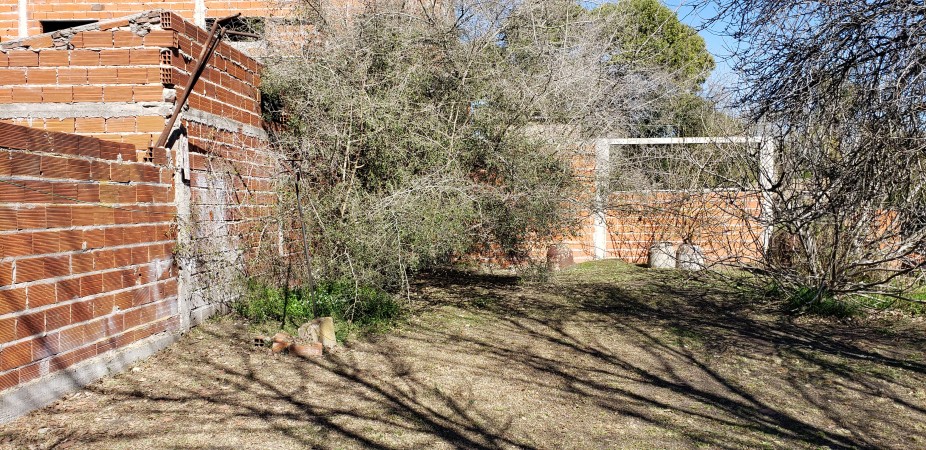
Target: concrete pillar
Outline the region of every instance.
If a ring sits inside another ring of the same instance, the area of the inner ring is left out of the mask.
[[[192,242],[192,198],[190,186],[186,182],[189,178],[188,154],[189,145],[187,136],[183,134],[177,138],[168,154],[172,156],[172,163],[174,171],[175,201],[178,225],[177,246],[181,250],[175,255],[179,269],[178,280],[178,302],[181,326],[181,330],[189,330],[194,324],[192,314],[193,292],[191,274],[194,262],[185,249],[189,249]]]
[[[595,144],[596,163],[595,168],[595,201],[593,214],[594,220],[594,231],[593,235],[594,257],[597,261],[606,257],[607,241],[608,236],[606,219],[607,197],[609,192],[610,160],[610,145],[608,141],[604,139],[598,139]]]
[[[195,0],[194,5],[194,15],[193,20],[194,24],[202,28],[206,28],[206,22],[207,10],[205,0]]]
[[[770,243],[773,230],[771,223],[774,218],[773,207],[773,200],[770,190],[778,178],[776,167],[776,146],[774,142],[770,140],[765,140],[761,145],[759,155],[759,183],[762,191],[761,208],[761,222],[764,227],[761,238],[763,250],[766,254],[770,247]]]
[[[18,0],[18,37],[23,38],[28,36],[28,0]]]

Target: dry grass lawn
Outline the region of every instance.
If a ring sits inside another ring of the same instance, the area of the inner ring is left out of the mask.
[[[127,372],[101,380],[86,389],[0,429],[0,448],[207,448],[212,449],[397,448],[926,448],[926,326],[918,319],[891,317],[838,321],[788,318],[772,306],[749,301],[731,289],[691,279],[673,271],[653,271],[615,262],[599,262],[562,272],[551,285],[526,286],[504,277],[442,276],[420,283],[415,304],[419,311],[391,334],[362,339],[325,358],[311,361],[271,354],[250,344],[254,332],[234,318],[222,318],[193,330],[178,343]]]

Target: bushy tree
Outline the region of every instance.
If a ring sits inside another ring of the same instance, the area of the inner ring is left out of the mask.
[[[715,62],[711,54],[707,51],[704,39],[691,27],[682,23],[676,13],[658,0],[621,0],[615,3],[607,3],[597,7],[590,14],[602,16],[616,37],[612,60],[612,64],[632,67],[642,65],[655,67],[674,76],[678,83],[695,92],[699,89],[715,66]]]
[[[649,107],[638,116],[632,135],[643,137],[686,136],[704,136],[716,131],[711,129],[710,124],[722,116],[713,103],[699,95],[705,81],[715,67],[715,61],[707,49],[704,39],[691,27],[682,23],[676,13],[658,0],[621,0],[614,3],[606,3],[588,12],[588,16],[600,18],[606,25],[604,31],[614,37],[610,55],[610,68],[616,73],[645,68],[667,75],[673,89],[663,90],[653,97],[646,100]]]
[[[308,233],[317,275],[330,279],[346,278],[395,290],[406,284],[408,274],[479,252],[493,251],[520,260],[575,227],[581,205],[572,166],[584,133],[595,134],[623,124],[634,105],[628,98],[659,86],[640,83],[641,78],[612,77],[601,57],[611,43],[595,38],[602,35],[594,22],[556,22],[552,16],[562,12],[542,3],[472,1],[429,7],[380,1],[341,21],[326,15],[324,4],[310,9],[321,29],[320,38],[303,47],[301,55],[281,54],[267,59],[263,90],[269,113],[289,121],[277,136],[279,146],[293,159],[302,184],[304,220]],[[292,218],[297,211],[291,198],[281,206],[284,218]],[[516,23],[535,26],[530,34]]]

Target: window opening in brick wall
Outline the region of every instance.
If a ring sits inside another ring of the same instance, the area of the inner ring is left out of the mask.
[[[43,33],[47,33],[94,23],[98,22],[98,20],[41,20],[40,22]]]
[[[265,17],[238,17],[225,22],[225,28],[230,31],[263,35],[265,27]],[[260,39],[247,36],[228,34],[226,40],[234,42],[249,41],[256,41]],[[206,29],[210,29],[217,18],[206,18]]]

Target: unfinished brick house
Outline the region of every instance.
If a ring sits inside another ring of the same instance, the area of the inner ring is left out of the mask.
[[[70,0],[0,0],[0,43],[52,32],[157,9],[168,10],[199,27],[208,28],[214,20],[236,14],[241,15],[227,26],[240,31],[260,31],[274,37],[274,43],[293,43],[293,40],[305,42],[304,38],[297,37],[293,38],[292,34],[301,34],[305,27],[295,18],[305,6],[304,2],[288,0],[184,0],[132,1]],[[350,17],[365,0],[322,0],[325,5],[345,17]],[[253,55],[261,55],[263,51],[260,42],[245,39],[230,44]]]
[[[98,0],[3,0],[0,4],[0,42],[37,35],[88,24],[98,21],[118,18],[141,12],[159,9],[169,10],[181,17],[201,27],[205,27],[208,19],[225,17],[235,13],[241,13],[243,17],[254,17],[265,18],[285,14],[285,5],[264,1],[224,0],[125,1],[109,2]]]
[[[209,36],[206,31],[174,13],[153,10],[0,44],[0,421],[8,420],[169,344],[176,334],[220,309],[237,294],[257,242],[276,242],[278,233],[260,225],[277,204],[273,183],[279,172],[277,156],[269,150],[260,112],[260,65],[224,41],[218,43],[164,147],[154,148]]]

